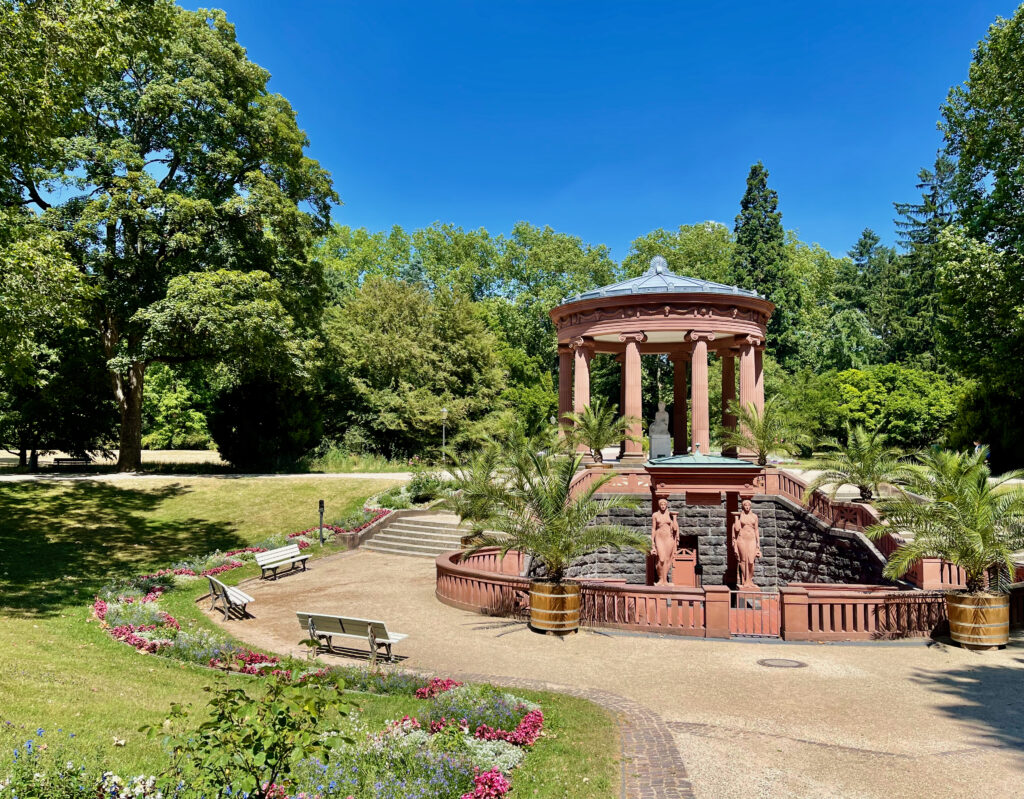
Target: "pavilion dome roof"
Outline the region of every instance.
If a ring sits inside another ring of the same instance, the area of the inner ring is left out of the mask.
[[[606,286],[589,290],[563,300],[563,304],[596,298],[651,294],[710,294],[729,295],[752,298],[763,298],[756,291],[691,277],[676,275],[670,271],[666,260],[660,255],[651,259],[650,266],[643,275]]]

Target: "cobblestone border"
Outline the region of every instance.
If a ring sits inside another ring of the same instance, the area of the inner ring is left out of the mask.
[[[622,771],[621,799],[697,799],[669,725],[656,713],[634,701],[607,691],[578,688],[541,681],[470,673],[450,674],[446,672],[446,676],[469,682],[488,683],[505,687],[559,693],[590,701],[612,712],[618,723],[621,735]]]

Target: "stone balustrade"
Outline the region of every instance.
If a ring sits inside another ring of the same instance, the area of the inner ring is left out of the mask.
[[[890,586],[794,583],[779,590],[780,636],[787,640],[819,641],[880,640],[928,636],[943,627],[946,619],[943,591],[895,590]],[[730,638],[730,590],[725,586],[683,587],[636,586],[612,581],[581,580],[583,625],[589,626],[688,636]],[[523,564],[521,553],[511,552],[503,559],[495,549],[485,549],[464,558],[460,551],[447,552],[436,559],[436,596],[441,602],[458,608],[489,615],[523,617],[528,612],[530,579],[518,576]],[[1024,583],[1017,583],[1011,590],[1011,627],[1024,628]]]

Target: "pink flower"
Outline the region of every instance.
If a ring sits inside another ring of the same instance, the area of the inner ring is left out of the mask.
[[[540,736],[543,724],[543,715],[540,709],[528,712],[513,731],[506,731],[481,724],[474,733],[475,737],[485,740],[503,740],[521,746],[532,746]]]
[[[497,799],[505,795],[511,788],[511,781],[496,768],[492,768],[491,770],[477,774],[474,780],[474,790],[463,794],[461,799]]]
[[[93,609],[94,616],[100,621],[104,621],[107,613],[108,607],[105,601],[97,597],[94,602]]]
[[[421,687],[415,691],[415,697],[422,699],[430,699],[440,694],[451,690],[462,685],[463,683],[450,679],[443,679],[438,677],[434,677],[427,686]]]

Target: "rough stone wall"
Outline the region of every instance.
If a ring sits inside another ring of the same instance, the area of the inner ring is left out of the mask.
[[[789,500],[777,496],[761,495],[754,498],[751,506],[760,518],[763,557],[755,566],[755,581],[760,585],[783,585],[793,582],[888,584],[893,582],[882,576],[883,558],[861,533],[833,529]]]
[[[891,582],[880,575],[884,560],[862,534],[832,529],[787,499],[772,495],[759,495],[752,500],[752,507],[760,521],[762,556],[755,565],[755,581],[763,589],[793,582],[852,583],[884,584]],[[683,496],[670,496],[669,509],[679,512],[680,537],[697,536],[698,567],[703,585],[724,585],[728,560],[725,506],[686,506]],[[577,560],[568,571],[568,576],[596,579],[624,579],[631,584],[644,584],[646,580],[646,554],[628,548],[619,552],[603,548]],[[599,519],[597,523],[616,523],[650,536],[649,496],[644,496],[638,509],[613,509]]]

